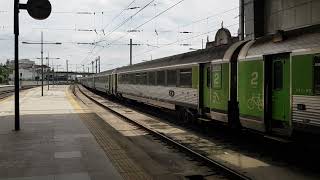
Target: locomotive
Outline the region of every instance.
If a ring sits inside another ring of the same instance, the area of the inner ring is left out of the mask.
[[[233,128],[244,128],[271,135],[289,137],[295,132],[301,132],[320,133],[320,26],[312,26],[306,28],[288,31],[278,31],[277,33],[252,40],[239,41],[237,37],[232,37],[228,29],[222,28],[216,33],[214,42],[207,43],[206,49],[181,54],[114,69],[79,79],[80,84],[92,89],[106,93],[110,95],[136,101],[160,108],[164,108],[176,111],[183,120],[195,119],[206,121],[219,121]]]

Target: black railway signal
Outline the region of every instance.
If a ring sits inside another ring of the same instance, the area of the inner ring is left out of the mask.
[[[19,13],[20,9],[27,10],[30,16],[35,19],[39,20],[43,20],[47,18],[48,18],[51,13],[52,8],[50,2],[47,0],[28,0],[27,4],[20,4],[20,0],[14,0],[14,23],[15,45],[15,131],[19,131],[20,129],[20,118],[19,97]]]

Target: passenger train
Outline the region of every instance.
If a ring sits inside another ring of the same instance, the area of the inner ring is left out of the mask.
[[[141,102],[149,105],[176,111],[185,119],[195,118],[199,120],[214,121],[219,121],[233,128],[245,128],[268,134],[289,137],[297,131],[320,133],[320,27],[309,27],[304,29],[280,32],[254,40],[240,41],[231,35],[227,29],[223,28],[218,31],[213,42],[208,43],[206,49],[185,53],[115,69],[79,79],[81,84],[89,88],[114,96]]]

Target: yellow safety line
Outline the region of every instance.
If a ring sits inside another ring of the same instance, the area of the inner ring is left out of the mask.
[[[67,86],[66,89],[65,93],[67,98],[69,102],[76,112],[81,113],[83,113],[82,107],[81,106],[75,99],[73,95],[70,91],[69,86]]]

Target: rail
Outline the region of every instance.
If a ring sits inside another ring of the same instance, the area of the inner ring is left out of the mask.
[[[129,122],[134,124],[139,127],[145,130],[155,136],[174,146],[187,153],[193,156],[212,167],[218,168],[223,171],[227,174],[233,179],[240,179],[247,180],[251,179],[251,178],[243,174],[224,165],[219,162],[214,160],[199,153],[189,148],[184,145],[165,135],[153,130],[146,126],[140,123],[135,120],[130,119],[127,117],[119,113],[111,108],[104,105],[90,96],[84,92],[76,85],[76,86],[81,93],[96,104],[105,109],[109,111],[119,117]],[[77,98],[76,92],[75,94],[75,89],[72,90],[75,95]]]

